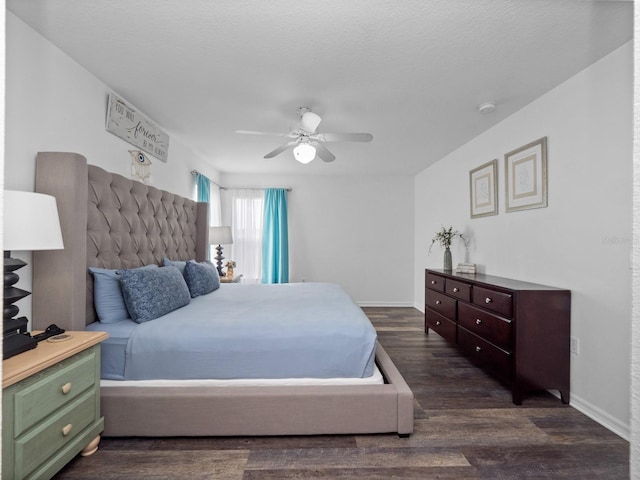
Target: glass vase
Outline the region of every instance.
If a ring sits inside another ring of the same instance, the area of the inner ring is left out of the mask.
[[[446,271],[452,271],[452,259],[451,252],[449,247],[445,247],[444,256],[444,261],[443,270]]]

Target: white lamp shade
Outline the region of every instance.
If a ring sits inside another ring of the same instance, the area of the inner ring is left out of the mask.
[[[64,248],[57,207],[56,200],[53,196],[32,192],[14,191],[8,190],[4,192],[3,215],[3,250],[12,251],[55,250]]]
[[[233,243],[231,228],[230,226],[218,226],[216,227],[210,227],[209,232],[209,244],[216,245],[228,245]]]
[[[295,159],[301,163],[306,164],[310,162],[315,158],[316,152],[316,148],[308,143],[300,143],[295,147],[293,151]]]

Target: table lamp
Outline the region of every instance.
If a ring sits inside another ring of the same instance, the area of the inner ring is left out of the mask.
[[[222,261],[224,258],[222,254],[223,249],[222,245],[229,245],[233,243],[231,228],[230,226],[218,226],[216,227],[210,227],[209,232],[209,244],[213,245],[217,245],[216,248],[217,254],[215,258],[218,272],[220,277],[224,277],[225,276],[222,270]]]
[[[4,274],[3,315],[4,322],[3,333],[4,359],[36,347],[37,342],[26,333],[28,321],[26,317],[15,318],[19,312],[19,307],[13,304],[31,293],[14,286],[19,280],[19,276],[15,271],[27,265],[24,261],[11,257],[11,250],[24,251],[64,249],[56,201],[53,196],[38,193],[4,190],[3,227]]]

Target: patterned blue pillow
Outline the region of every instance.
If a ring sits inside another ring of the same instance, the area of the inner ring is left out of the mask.
[[[163,265],[166,266],[174,266],[178,268],[184,276],[184,272],[187,261],[174,261],[164,256],[163,261]]]
[[[89,267],[94,279],[94,305],[98,318],[101,323],[113,323],[130,318],[123,297],[120,282],[119,270]],[[154,264],[138,267],[143,269],[150,268],[159,268]]]
[[[186,263],[184,275],[191,297],[195,298],[198,296],[207,294],[219,288],[220,286],[220,280],[217,269],[211,262],[207,261],[200,263],[191,260]]]
[[[120,275],[122,291],[125,303],[132,320],[140,323],[160,317],[189,303],[190,299],[190,294],[184,279],[177,267],[168,266],[163,268],[144,270],[132,270],[122,271]]]

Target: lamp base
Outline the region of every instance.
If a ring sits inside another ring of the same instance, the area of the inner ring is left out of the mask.
[[[215,258],[217,267],[218,273],[220,277],[224,277],[225,275],[222,269],[222,261],[225,257],[222,256],[223,247],[219,244],[216,248],[217,254]]]
[[[27,332],[27,327],[28,321],[26,317],[14,318],[19,312],[19,307],[13,304],[31,293],[13,286],[19,281],[19,276],[15,271],[28,264],[24,261],[10,257],[10,252],[5,250],[3,259],[4,277],[3,310],[3,359],[10,358],[18,354],[31,349],[36,348],[38,342]]]
[[[11,258],[9,251],[4,251],[3,266],[4,289],[3,296],[3,318],[5,322],[14,317],[19,313],[19,308],[14,303],[30,294],[30,292],[13,286],[19,281],[19,275],[15,271],[27,265],[27,263],[19,259]]]

